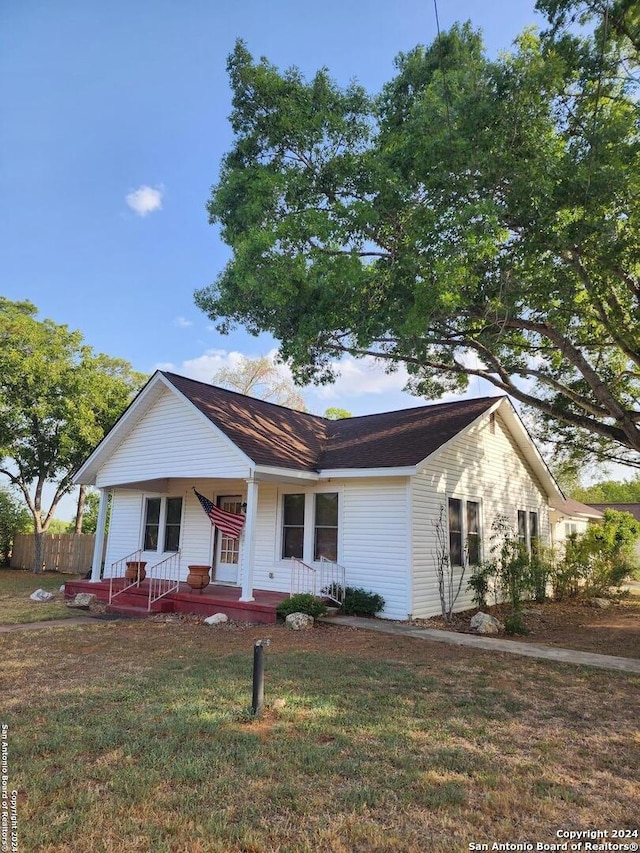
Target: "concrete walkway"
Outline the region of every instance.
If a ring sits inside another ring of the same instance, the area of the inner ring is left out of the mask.
[[[553,647],[545,645],[528,643],[434,629],[421,628],[380,619],[369,619],[361,617],[333,616],[322,618],[325,622],[389,634],[500,652],[583,666],[589,666],[640,674],[640,660]]]

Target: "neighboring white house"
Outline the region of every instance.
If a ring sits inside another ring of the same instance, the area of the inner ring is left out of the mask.
[[[79,471],[74,482],[97,486],[102,492],[92,580],[99,580],[108,492],[113,496],[105,565],[108,577],[111,565],[140,549],[150,566],[179,551],[182,578],[186,577],[189,564],[211,564],[214,582],[241,586],[241,600],[251,601],[254,589],[289,592],[293,557],[316,569],[322,556],[345,567],[347,585],[367,588],[385,597],[384,618],[428,617],[440,612],[437,575],[436,525],[442,510],[447,554],[460,573],[463,563],[475,563],[488,556],[492,521],[505,516],[528,549],[535,539],[550,543],[550,507],[565,500],[508,398],[498,397],[439,404],[335,421],[295,411],[166,372],[157,372]],[[246,523],[238,541],[221,534],[212,526],[193,489],[224,509],[246,512]],[[472,606],[465,581],[457,609]]]
[[[596,508],[579,502],[569,497],[560,503],[555,503],[550,515],[552,530],[552,546],[561,553],[564,551],[565,544],[570,536],[584,533],[591,524],[601,523],[604,517],[603,512]]]

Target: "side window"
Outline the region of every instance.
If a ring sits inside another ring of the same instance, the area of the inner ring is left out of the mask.
[[[462,503],[460,499],[449,498],[448,505],[449,539],[449,546],[450,562],[452,566],[461,566],[463,557],[462,540]]]
[[[538,553],[539,547],[538,513],[531,511],[529,514],[529,543],[528,541],[530,555],[534,556]]]
[[[314,560],[318,560],[322,557],[335,562],[337,561],[338,529],[338,493],[320,493],[315,496],[314,556]]]
[[[476,566],[480,563],[480,506],[478,502],[474,501],[467,501],[466,506],[466,533],[467,555],[469,565]]]
[[[149,551],[154,551],[158,550],[159,533],[161,498],[146,498],[146,507],[143,548]]]
[[[284,494],[283,499],[283,520],[282,543],[282,558],[289,558],[294,557],[299,559],[303,558],[304,534],[305,500],[305,494]]]
[[[518,528],[518,541],[521,549],[526,550],[527,548],[527,513],[523,510],[518,510],[517,514]]]

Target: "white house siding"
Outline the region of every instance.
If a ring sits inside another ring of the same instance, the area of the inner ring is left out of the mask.
[[[316,486],[285,486],[261,482],[259,488],[254,571],[254,587],[261,589],[289,592],[291,580],[291,562],[280,558],[282,495],[286,492],[298,492],[307,494],[307,508],[305,538],[305,560],[313,566],[313,494],[323,491],[337,491],[339,496],[338,562],[345,567],[347,584],[381,594],[385,600],[385,608],[381,615],[386,618],[405,619],[408,613],[409,533],[407,478],[364,479],[321,482]]]
[[[451,497],[481,501],[481,516],[482,556],[488,559],[492,521],[501,515],[506,516],[517,531],[517,510],[538,511],[540,539],[549,542],[549,517],[546,495],[500,417],[495,417],[495,434],[491,430],[488,417],[440,450],[412,480],[413,617],[425,618],[441,612],[436,569],[436,552],[434,528],[442,505],[447,511],[447,499]],[[455,609],[460,610],[473,606],[472,592],[467,589],[468,568]]]
[[[216,432],[215,427],[207,422],[188,402],[181,399],[167,388],[99,471],[96,483],[98,488],[168,477],[247,477],[249,473],[249,463],[232,444]]]
[[[379,615],[391,619],[406,619],[410,610],[409,561],[410,539],[409,535],[410,515],[408,508],[407,478],[376,478],[357,480],[345,480],[343,488],[341,546],[341,562],[346,568],[348,586],[362,587],[383,596],[385,600],[385,610]]]

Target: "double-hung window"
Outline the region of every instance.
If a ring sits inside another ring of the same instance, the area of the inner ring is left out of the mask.
[[[146,499],[143,539],[143,550],[148,551],[178,552],[179,548],[182,513],[182,497],[151,497]]]
[[[538,552],[539,540],[539,520],[538,513],[534,511],[517,510],[518,540],[521,549],[532,557]]]
[[[323,557],[333,562],[337,562],[338,534],[338,493],[318,493],[315,497],[314,553],[314,560],[318,560]]]
[[[481,556],[480,502],[475,500],[464,500],[456,498],[448,498],[449,551],[449,557],[451,566],[474,565],[480,564]]]
[[[339,501],[337,492],[319,492],[315,494],[295,493],[286,493],[282,495],[282,519],[280,555],[282,559],[295,558],[311,562],[324,558],[336,562],[338,556]]]
[[[284,494],[283,499],[283,520],[282,543],[282,558],[295,558],[302,559],[304,551],[305,494]]]

